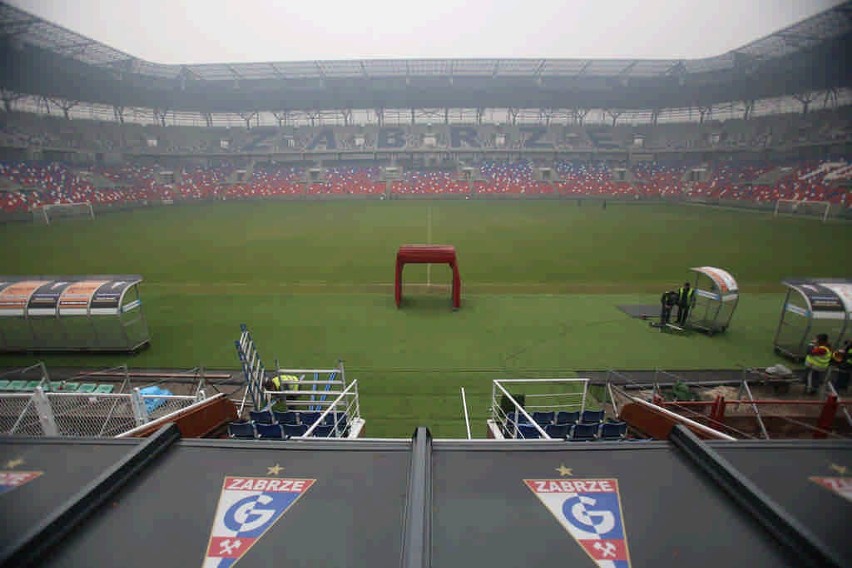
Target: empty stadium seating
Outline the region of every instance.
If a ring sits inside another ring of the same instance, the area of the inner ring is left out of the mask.
[[[282,412],[266,411],[249,411],[250,419],[236,422],[228,423],[228,437],[242,439],[284,439],[305,435],[311,427],[319,420],[321,413],[310,411],[298,412],[292,411]],[[340,412],[326,414],[321,423],[315,425],[312,436],[317,438],[344,437],[348,436],[349,427],[347,414]],[[5,385],[0,384],[0,390],[24,390],[26,386],[23,381],[18,381],[22,383],[19,388],[12,388],[18,386],[9,384]]]
[[[536,173],[540,165],[527,160],[502,162],[484,161],[474,168],[470,179],[462,179],[460,172],[429,169],[404,171],[399,179],[386,181],[378,167],[344,166],[324,168],[317,179],[311,179],[314,170],[269,162],[252,164],[241,170],[227,161],[211,167],[186,167],[170,172],[174,179],[164,182],[164,167],[127,164],[121,166],[80,168],[56,162],[0,162],[0,211],[7,213],[25,213],[44,204],[88,202],[100,209],[125,205],[298,196],[385,196],[387,191],[397,197],[420,195],[438,196],[455,195],[533,197],[551,196],[626,199],[688,198],[709,201],[725,200],[769,204],[781,199],[827,201],[846,208],[852,206],[852,196],[847,188],[852,175],[852,163],[842,160],[832,160],[773,163],[769,162],[673,163],[639,162],[631,167],[616,167],[597,161],[580,162],[557,160],[546,164],[554,173],[553,181],[541,181]],[[701,181],[691,181],[690,174],[702,171]]]

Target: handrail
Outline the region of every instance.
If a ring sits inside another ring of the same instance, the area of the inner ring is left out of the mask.
[[[356,379],[323,411],[317,419],[302,436],[306,438],[311,436],[318,425],[322,423],[325,418],[330,412],[343,398],[351,393],[348,392],[356,386],[358,381]]]

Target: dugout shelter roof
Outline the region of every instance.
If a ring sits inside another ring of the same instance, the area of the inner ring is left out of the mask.
[[[639,566],[668,563],[702,567],[725,565],[838,566],[852,562],[843,520],[850,517],[849,493],[813,481],[811,477],[851,478],[838,472],[852,464],[852,444],[846,441],[759,443],[704,443],[677,429],[670,442],[579,443],[551,441],[433,441],[425,428],[418,429],[410,440],[278,441],[179,440],[176,427],[165,428],[147,440],[0,439],[0,507],[5,525],[0,548],[0,565],[15,565],[35,559],[42,565],[111,565],[119,555],[124,566],[202,565],[212,550],[226,550],[244,566],[297,565],[503,567],[546,563],[557,557],[564,565],[593,566],[616,554]],[[255,479],[302,481],[301,485],[276,486],[272,493],[245,481]],[[775,504],[763,498],[765,493],[781,504],[785,523],[759,518]],[[10,486],[9,472],[40,471],[38,477]],[[280,500],[276,490],[298,488],[295,501]],[[577,533],[577,523],[585,518],[593,535]],[[94,513],[81,516],[81,503]],[[582,496],[585,509],[574,509]],[[78,466],[70,475],[68,463]]]
[[[848,71],[852,22],[852,2],[848,1],[725,54],[701,59],[585,59],[581,58],[475,59],[385,59],[199,64],[161,64],[137,58],[2,2],[0,7],[0,87],[15,92],[103,104],[201,112],[232,112],[374,108],[585,108],[648,109],[699,105],[772,97],[852,85]]]

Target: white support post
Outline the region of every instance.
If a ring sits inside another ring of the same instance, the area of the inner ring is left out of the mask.
[[[472,439],[468,409],[464,387],[461,387],[461,394],[463,407],[464,411],[464,415],[466,427],[467,437],[469,440]]]
[[[59,432],[55,420],[50,402],[41,387],[37,387],[33,396],[33,400],[39,419],[42,430],[45,436],[58,436]]]
[[[148,413],[142,396],[139,388],[137,387],[133,389],[131,396],[131,405],[137,426],[145,425],[149,420]]]

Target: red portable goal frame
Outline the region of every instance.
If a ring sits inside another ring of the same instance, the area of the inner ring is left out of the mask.
[[[447,245],[403,245],[398,249],[396,260],[395,287],[395,299],[397,307],[401,305],[402,295],[403,269],[405,265],[410,263],[423,264],[434,263],[449,264],[453,274],[452,285],[452,304],[454,309],[458,309],[460,305],[461,283],[455,246]]]

